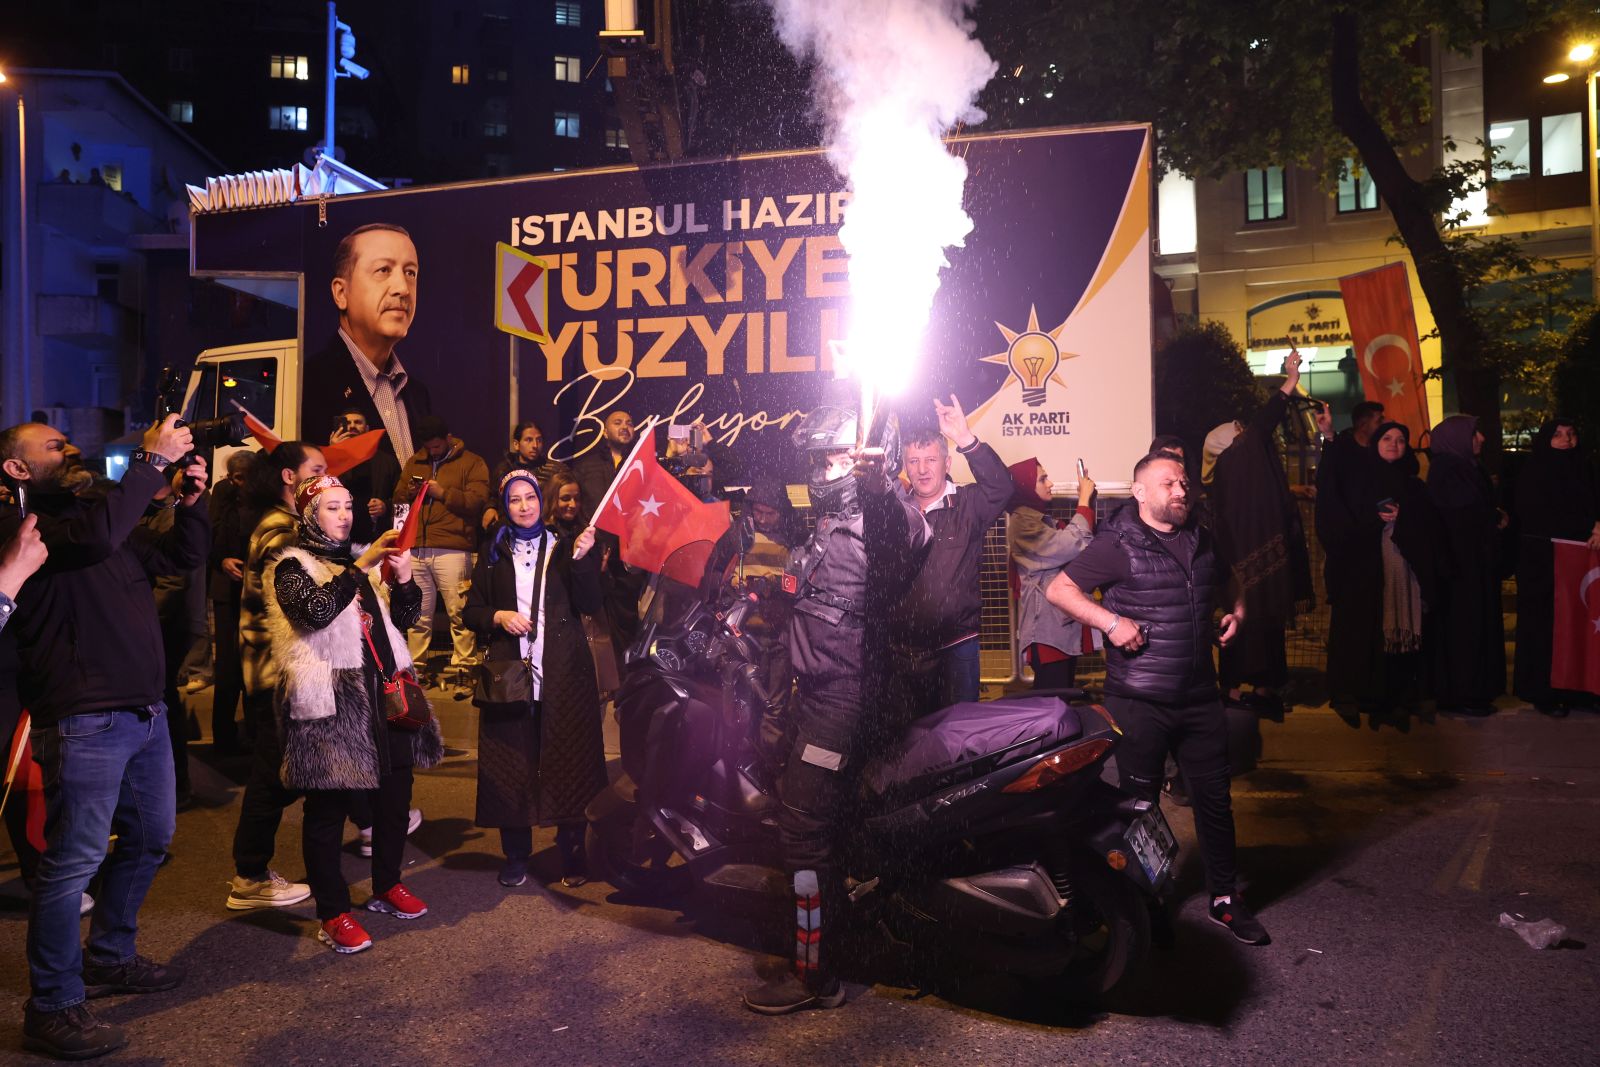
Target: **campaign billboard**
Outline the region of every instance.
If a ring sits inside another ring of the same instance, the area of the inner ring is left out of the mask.
[[[703,419],[744,469],[792,471],[788,429],[817,402],[850,312],[849,273],[838,230],[850,206],[842,180],[819,150],[393,190],[196,216],[191,260],[198,275],[302,276],[301,345],[309,384],[319,359],[353,358],[338,338],[340,314],[330,290],[336,245],[354,228],[376,222],[402,226],[415,244],[417,268],[412,321],[394,352],[457,434],[487,457],[503,452],[513,415],[539,422],[556,458],[571,458],[596,444],[602,415],[614,407],[667,421]],[[977,431],[1009,462],[1037,456],[1058,482],[1069,483],[1079,458],[1104,485],[1123,483],[1150,440],[1150,130],[1141,125],[1027,131],[951,138],[949,145],[969,166],[964,206],[975,224],[963,247],[952,248],[914,370],[895,400],[903,420],[932,421],[931,398],[957,394]],[[305,397],[307,411],[327,399]]]

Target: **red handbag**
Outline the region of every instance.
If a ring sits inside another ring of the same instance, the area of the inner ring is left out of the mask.
[[[431,722],[433,716],[424,691],[417,681],[414,672],[408,668],[401,668],[383,680],[385,722],[391,727],[406,732],[419,732]],[[382,661],[371,638],[369,617],[366,611],[358,606],[363,635],[376,663],[382,671]]]

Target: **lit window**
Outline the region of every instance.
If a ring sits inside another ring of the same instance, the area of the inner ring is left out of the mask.
[[[1493,174],[1497,180],[1509,180],[1525,178],[1531,174],[1530,146],[1530,125],[1527,119],[1494,120],[1490,125],[1488,141],[1493,155]]]
[[[605,142],[607,147],[617,149],[625,149],[629,147],[625,130],[620,127],[608,127]]]
[[[483,136],[491,138],[502,138],[507,136],[508,132],[508,126],[506,122],[502,121],[485,121],[483,124]]]
[[[451,84],[456,85],[466,85],[470,83],[470,66],[463,64],[451,66]]]
[[[580,119],[579,113],[559,111],[555,113],[555,135],[559,137],[575,138],[579,137]]]
[[[1541,117],[1541,133],[1542,175],[1552,175],[1576,173],[1583,171],[1583,127],[1581,113],[1573,113]]]
[[[1253,222],[1280,220],[1286,218],[1286,208],[1284,171],[1282,167],[1273,166],[1246,170],[1245,176],[1246,221]]]
[[[169,119],[175,123],[184,124],[193,124],[193,102],[175,100],[169,102]]]
[[[581,25],[581,3],[577,0],[556,0],[554,7],[555,25],[560,26],[567,26],[576,27]]]
[[[1336,207],[1338,213],[1352,213],[1378,210],[1377,190],[1370,177],[1355,160],[1346,158],[1338,185]]]
[[[555,58],[555,77],[557,81],[577,83],[581,80],[581,61],[579,57],[558,55]]]
[[[276,106],[269,108],[269,127],[274,130],[297,131],[305,131],[308,127],[308,109],[304,107],[290,106]]]
[[[305,81],[309,79],[309,62],[307,56],[285,55],[272,55],[269,62],[269,77],[276,79],[288,79]]]

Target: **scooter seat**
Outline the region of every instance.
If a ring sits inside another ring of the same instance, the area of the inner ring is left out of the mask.
[[[1023,759],[1058,746],[1080,735],[1083,730],[1076,710],[1058,697],[1019,696],[992,701],[956,704],[916,720],[890,751],[866,766],[862,781],[870,793],[877,795],[927,792]]]

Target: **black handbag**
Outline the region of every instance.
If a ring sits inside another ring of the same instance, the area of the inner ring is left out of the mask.
[[[486,661],[478,665],[476,672],[475,702],[483,704],[510,704],[529,705],[532,699],[531,666],[524,658],[510,660]]]
[[[424,691],[417,681],[414,672],[409,669],[398,669],[383,679],[385,720],[389,726],[405,732],[420,732],[432,721],[432,713]],[[369,618],[365,610],[358,607],[363,635],[367,642],[380,672],[384,671],[383,662],[371,637]]]
[[[530,706],[533,699],[533,678],[537,669],[528,657],[496,660],[485,660],[476,667],[475,703]],[[537,621],[539,604],[542,597],[546,546],[541,542],[535,568],[536,579],[529,607],[529,615]]]

